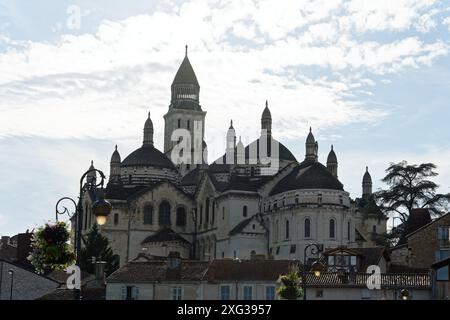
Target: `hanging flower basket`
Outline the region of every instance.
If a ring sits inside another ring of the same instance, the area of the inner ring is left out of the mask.
[[[70,235],[69,229],[66,223],[62,222],[58,222],[55,224],[46,224],[35,231],[32,238],[32,253],[27,257],[37,272],[41,274],[55,270],[64,270],[75,263],[76,256],[72,247],[69,243]]]

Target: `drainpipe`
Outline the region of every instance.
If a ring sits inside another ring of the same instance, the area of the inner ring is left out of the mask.
[[[156,285],[154,281],[153,283],[153,294],[152,299],[155,300],[156,295],[156,291],[155,293],[156,289]]]

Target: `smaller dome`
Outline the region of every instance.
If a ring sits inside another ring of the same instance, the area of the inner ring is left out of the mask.
[[[198,81],[192,66],[188,58],[187,51],[187,45],[186,47],[186,51],[185,56],[177,72],[173,81],[172,85],[181,84],[190,84],[198,87],[199,85]]]
[[[268,106],[268,102],[266,99],[266,105],[264,110],[262,114],[262,120],[269,119],[267,120],[271,119],[270,120],[272,119],[270,110],[269,110]]]
[[[144,144],[142,147],[134,151],[129,155],[125,158],[120,167],[137,167],[146,166],[164,168],[175,170],[175,168],[171,160],[165,155],[157,149],[152,145],[148,144]]]
[[[113,153],[111,157],[111,163],[119,163],[121,162],[121,158],[119,153],[118,151],[117,144],[115,147],[115,151]]]
[[[152,129],[153,131],[153,124],[150,116],[150,112],[148,112],[148,117],[145,123],[144,128],[145,129]]]
[[[89,183],[95,182],[97,174],[95,170],[95,168],[93,164],[93,160],[91,160],[91,164],[88,170],[88,172],[86,176]]]
[[[366,171],[363,177],[363,184],[367,183],[368,185],[369,183],[372,184],[372,179],[370,174],[368,170],[368,167],[366,167]]]
[[[334,151],[333,145],[332,144],[331,149],[328,155],[327,159],[327,163],[328,163],[332,164],[337,163],[337,157],[335,152]]]
[[[312,129],[310,126],[310,130],[306,140],[306,144],[315,144],[315,139],[313,134],[312,133]]]
[[[91,164],[88,170],[88,171],[96,169],[95,168],[93,164],[93,160],[91,160]],[[93,175],[96,173],[94,172],[89,172],[88,176],[89,175]]]

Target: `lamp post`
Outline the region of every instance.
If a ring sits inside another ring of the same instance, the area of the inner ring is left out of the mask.
[[[322,245],[316,244],[312,243],[314,244],[308,244],[304,249],[303,265],[302,272],[302,282],[303,296],[303,300],[306,300],[306,280],[307,270],[306,272],[307,263],[306,258],[307,260],[307,253],[310,248],[310,253],[314,255],[320,253],[322,250]],[[318,258],[311,266],[311,270],[316,277],[320,277],[323,267],[319,261],[318,262]]]
[[[92,206],[93,213],[96,218],[97,225],[104,225],[107,221],[107,219],[111,211],[112,207],[110,203],[103,198],[103,189],[105,178],[104,172],[94,168],[95,169],[90,169],[83,174],[80,180],[79,196],[77,204],[71,197],[64,197],[58,200],[55,207],[56,222],[59,215],[67,214],[71,218],[75,215],[75,236],[74,241],[76,252],[77,264],[79,263],[81,248],[81,234],[83,219],[83,212],[82,199],[83,191],[95,190],[99,186],[102,190],[99,199],[96,200]],[[86,185],[83,180],[91,173],[99,173],[100,177],[100,182],[96,184],[95,180],[87,181]],[[74,206],[72,214],[66,206],[62,206],[63,210],[59,210],[60,203],[67,200],[71,202]]]
[[[101,187],[101,193],[99,199],[96,200],[92,206],[93,214],[95,215],[97,224],[102,226],[106,223],[108,215],[110,214],[112,207],[110,203],[103,198],[103,189],[105,178],[104,172],[94,168],[85,172],[80,179],[80,183],[78,203],[70,197],[63,197],[57,201],[55,208],[56,221],[58,221],[58,216],[60,215],[67,214],[71,218],[75,215],[75,236],[74,241],[76,256],[76,262],[79,266],[81,255],[81,234],[83,219],[83,212],[82,199],[83,191],[94,191],[97,187]],[[85,185],[83,180],[91,173],[99,173],[100,177],[100,181],[98,184],[94,179],[88,180]],[[67,207],[63,206],[63,210],[59,210],[60,203],[67,200],[75,206],[72,214]],[[74,289],[74,296],[75,300],[81,299],[81,291],[78,289]]]
[[[10,286],[10,299],[8,300],[12,300],[13,295],[13,291],[14,275],[14,271],[13,269],[9,269],[8,272],[11,277]]]

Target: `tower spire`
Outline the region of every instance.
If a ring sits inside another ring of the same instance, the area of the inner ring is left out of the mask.
[[[188,46],[186,43],[185,48],[185,56],[187,57],[188,50]]]
[[[271,113],[268,107],[268,100],[266,100],[265,103],[265,107],[262,114],[261,119],[261,127],[262,135],[271,135],[272,124],[272,120]]]
[[[148,113],[148,117],[145,123],[144,127],[143,144],[146,145],[153,145],[153,135],[154,131],[153,124],[150,117],[150,110]]]

